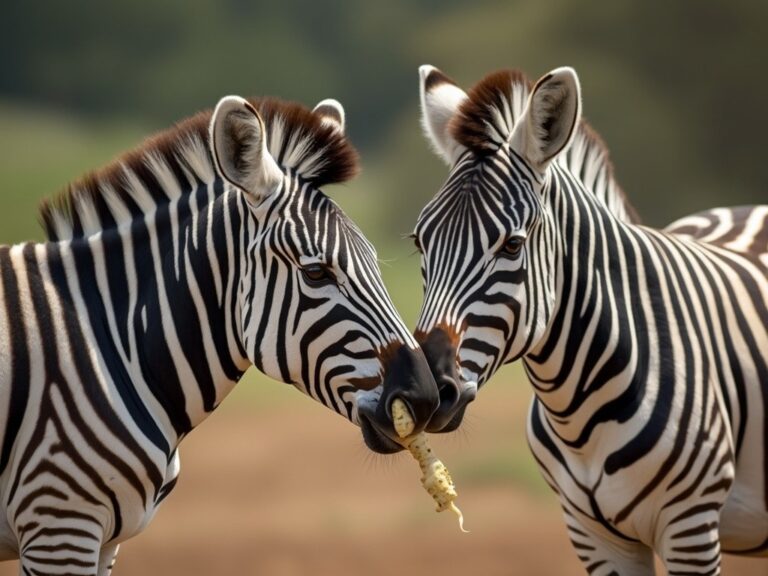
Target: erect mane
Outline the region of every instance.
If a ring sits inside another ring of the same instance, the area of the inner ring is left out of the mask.
[[[468,97],[461,105],[458,113],[453,118],[449,129],[456,140],[474,152],[482,155],[491,153],[508,140],[517,121],[525,109],[532,84],[520,70],[502,70],[490,74],[477,83],[468,93]]]
[[[137,148],[119,157],[106,167],[86,175],[68,186],[52,198],[43,200],[40,207],[39,216],[47,238],[54,241],[84,237],[134,218],[195,189],[197,183],[211,184],[217,177],[209,147],[209,125],[213,110],[206,110],[179,123],[174,127],[149,138]],[[357,152],[344,135],[304,106],[271,98],[249,99],[260,114],[267,129],[267,147],[279,166],[291,170],[316,187],[349,180],[357,173],[359,166]]]
[[[451,121],[450,130],[454,138],[463,145],[479,155],[490,155],[508,140],[516,123],[525,110],[533,84],[520,70],[502,70],[490,74],[475,85],[468,93],[468,97],[461,105],[459,111]],[[587,189],[593,191],[616,216],[628,221],[638,223],[639,217],[614,177],[614,170],[607,147],[595,130],[583,118],[569,148],[559,156],[557,163],[579,178]]]

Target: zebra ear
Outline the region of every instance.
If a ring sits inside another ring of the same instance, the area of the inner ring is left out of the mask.
[[[466,148],[454,139],[449,130],[450,121],[458,111],[460,106],[467,98],[467,94],[448,77],[435,67],[428,65],[422,65],[419,69],[420,83],[421,119],[423,130],[438,154],[451,166]]]
[[[525,157],[535,169],[544,172],[552,160],[570,143],[581,116],[581,101],[579,80],[575,70],[569,67],[563,67],[554,70],[539,79],[532,91],[525,111],[512,138],[512,146]]]
[[[272,192],[282,179],[283,173],[267,149],[265,123],[252,104],[242,98],[235,96],[228,96],[220,100],[213,114],[210,125],[210,144],[216,167],[224,179],[246,192],[258,196],[265,196]]]
[[[319,117],[322,123],[334,129],[339,133],[343,135],[345,130],[345,114],[344,109],[340,102],[334,99],[325,99],[318,103],[313,110],[313,113]]]

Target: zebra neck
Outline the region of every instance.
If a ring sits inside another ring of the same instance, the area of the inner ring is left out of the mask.
[[[618,414],[636,402],[638,393],[633,380],[639,352],[634,328],[627,310],[631,300],[621,246],[629,239],[629,225],[624,223],[591,195],[585,192],[576,180],[560,174],[558,178],[552,178],[548,191],[550,204],[554,208],[555,289],[554,307],[544,335],[537,345],[524,359],[525,367],[538,398],[546,408],[552,425],[557,428],[560,436],[578,447],[589,438],[591,418],[595,404],[608,405]]]
[[[108,372],[107,377],[134,411],[141,414],[147,428],[155,426],[172,446],[213,411],[240,378],[247,366],[239,335],[237,293],[244,237],[241,233],[241,212],[235,193],[223,192],[211,200],[207,190],[201,190],[125,226],[90,237],[60,244],[60,254],[72,272],[73,300],[86,311],[93,342],[100,352]]]

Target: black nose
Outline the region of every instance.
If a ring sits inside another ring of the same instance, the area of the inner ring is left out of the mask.
[[[421,345],[437,385],[440,402],[439,406],[433,415],[426,429],[430,432],[449,432],[455,430],[461,424],[467,405],[474,400],[476,392],[474,387],[462,386],[462,380],[457,368],[456,353],[456,347],[448,332],[440,328],[434,328],[424,337],[419,338]]]
[[[404,345],[388,350],[384,371],[384,377],[381,395],[374,407],[368,404],[359,406],[360,423],[366,443],[372,450],[381,453],[392,453],[402,449],[392,422],[391,405],[395,398],[401,398],[409,409],[414,421],[416,434],[426,428],[439,404],[438,390],[426,359],[422,351],[418,349],[414,350]]]

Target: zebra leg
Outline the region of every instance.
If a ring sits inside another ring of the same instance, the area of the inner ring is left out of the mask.
[[[101,535],[97,536],[89,530],[78,527],[73,527],[71,523],[66,525],[53,524],[42,527],[35,526],[21,546],[20,561],[20,575],[25,576],[38,576],[54,574],[65,574],[89,576],[95,575],[99,566],[101,547]]]
[[[590,576],[654,576],[655,572],[653,552],[651,548],[641,543],[616,539],[608,539],[592,531],[566,510],[565,514],[566,524],[571,542],[579,558]]]
[[[96,575],[99,576],[110,576],[116,560],[119,549],[119,544],[112,545],[107,545],[101,549],[98,568]]]
[[[719,508],[694,505],[673,523],[667,526],[662,533],[662,537],[657,544],[657,551],[670,575],[688,576],[699,575],[716,576],[720,574],[721,556],[719,533]],[[704,511],[697,512],[696,510],[704,507]]]

